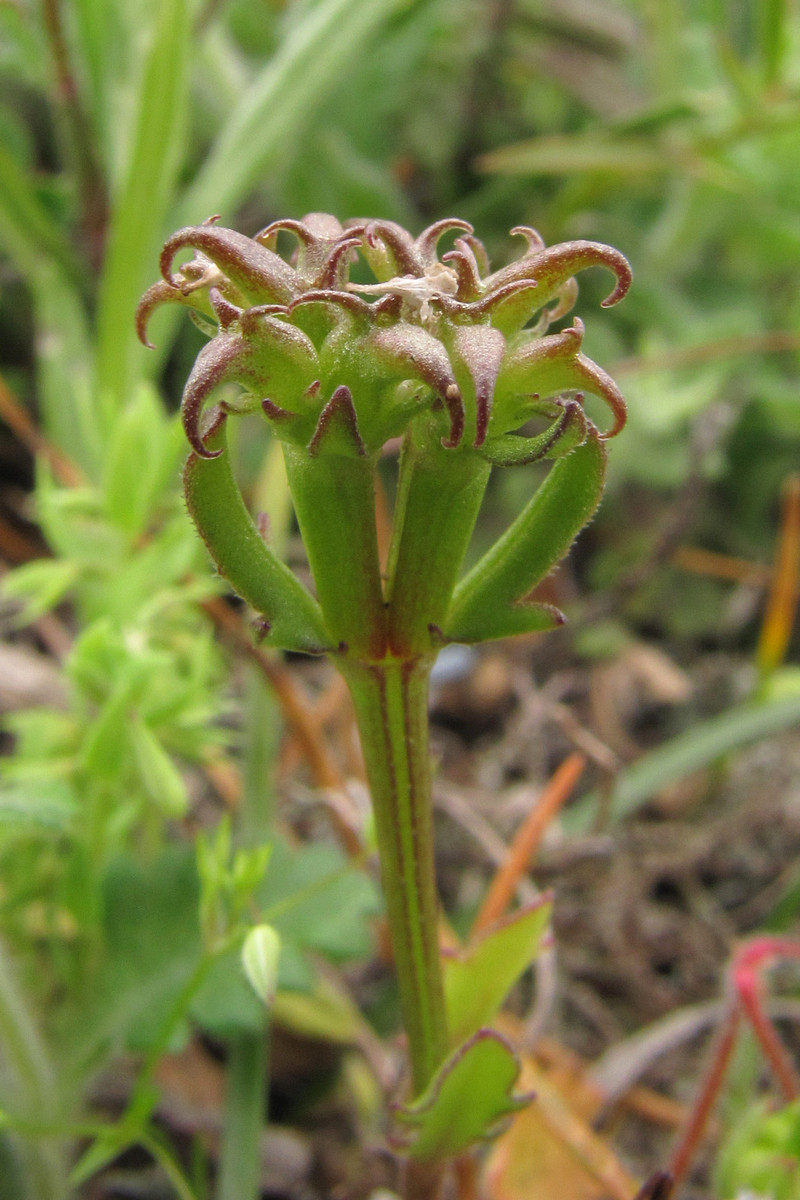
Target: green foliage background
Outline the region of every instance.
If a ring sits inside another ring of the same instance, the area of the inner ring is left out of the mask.
[[[613,448],[609,494],[594,534],[593,580],[601,586],[650,553],[677,498],[689,502],[686,531],[699,545],[764,561],[773,542],[781,482],[799,463],[800,13],[796,0],[145,0],[5,0],[0,13],[0,385],[34,416],[47,440],[78,469],[70,479],[44,454],[36,467],[35,515],[53,554],[7,575],[3,594],[29,620],[68,599],[77,633],[65,666],[66,704],[17,714],[5,725],[15,742],[0,785],[0,946],[4,956],[0,1020],[8,1047],[0,1073],[0,1105],[17,1121],[66,1132],[80,1118],[91,1072],[114,1050],[171,1045],[186,1014],[225,1037],[253,1030],[252,1004],[224,972],[188,998],[177,1024],[169,1016],[202,956],[195,912],[203,881],[176,831],[191,811],[191,772],[228,752],[269,762],[274,736],[230,721],[229,670],[198,602],[218,592],[182,510],[177,481],[183,441],[173,415],[199,335],[169,311],[153,319],[154,354],[138,345],[132,322],[136,301],[156,273],[159,244],[174,228],[212,215],[251,234],[274,218],[317,210],[391,218],[415,229],[448,214],[471,220],[497,262],[508,252],[507,230],[518,223],[537,226],[548,243],[583,236],[617,245],[632,261],[636,283],[623,307],[588,322],[586,352],[618,374],[629,401],[630,427]],[[301,930],[312,929],[311,948],[335,958],[366,953],[365,926],[376,900],[363,876],[329,860],[327,850],[308,850],[297,868],[269,864],[264,887],[280,887],[281,903],[330,884],[347,914],[334,938],[323,913],[286,926],[285,980],[298,989],[312,986]],[[722,593],[656,562],[648,585],[619,600],[626,620],[684,638],[719,640]],[[0,1198],[64,1196],[68,1151],[60,1137],[7,1141]],[[259,465],[262,432],[240,454],[253,486],[277,515],[277,537],[288,519],[273,473]],[[274,841],[267,796],[249,793],[237,845]],[[150,1109],[142,1099],[142,1116],[88,1166],[147,1132]],[[524,481],[509,476],[494,491],[499,509],[517,507]],[[582,284],[581,312],[591,312],[605,279]],[[126,949],[126,909],[139,908],[138,942]],[[98,1014],[88,1031],[80,998],[88,993]]]

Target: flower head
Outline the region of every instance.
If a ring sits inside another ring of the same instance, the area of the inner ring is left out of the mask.
[[[571,309],[578,293],[573,275],[590,266],[604,266],[615,275],[615,286],[603,304],[615,304],[630,287],[631,269],[619,251],[591,241],[573,241],[547,248],[535,230],[520,226],[511,231],[526,241],[520,258],[493,272],[484,248],[467,223],[451,218],[432,224],[416,239],[394,222],[377,220],[345,224],[326,214],[311,214],[300,221],[276,221],[251,238],[209,222],[179,230],[168,239],[161,254],[161,278],[141,299],[137,316],[140,336],[145,343],[148,317],[160,303],[182,303],[213,336],[199,356],[185,388],[182,408],[187,437],[199,457],[214,455],[204,442],[203,410],[218,386],[233,382],[244,388],[240,400],[223,402],[227,412],[260,408],[280,438],[307,447],[310,454],[374,455],[421,413],[429,413],[443,445],[504,464],[524,462],[571,448],[585,436],[588,421],[581,406],[585,391],[601,396],[612,412],[607,437],[618,433],[625,421],[624,401],[611,377],[581,353],[582,322],[552,334],[547,327]],[[549,429],[536,438],[517,433],[533,414],[547,418]],[[292,233],[297,246],[290,262],[278,253],[278,234]],[[370,269],[373,280],[350,279],[359,261]],[[175,269],[178,253],[192,249],[192,259]],[[439,243],[448,234],[452,247],[439,256]]]

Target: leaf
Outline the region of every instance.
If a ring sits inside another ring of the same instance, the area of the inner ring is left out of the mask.
[[[523,511],[504,534],[456,587],[445,624],[444,635],[448,641],[472,643],[550,628],[564,620],[556,610],[540,605],[526,603],[525,598],[565,555],[577,534],[595,512],[601,496],[605,473],[606,451],[597,434],[591,433],[584,444],[556,463]]]
[[[91,1069],[111,1049],[145,1050],[155,1042],[177,999],[200,960],[202,952],[198,919],[199,887],[192,848],[174,845],[143,865],[124,855],[114,859],[107,867],[103,881],[104,932],[106,952],[96,984],[88,997],[78,998],[65,1038],[75,1057],[77,1070]]]
[[[800,1194],[800,1101],[795,1100],[776,1112],[768,1112],[762,1103],[751,1104],[730,1132],[721,1147],[714,1166],[715,1194],[724,1197],[742,1196],[755,1194],[772,1197],[776,1200],[796,1200]]]
[[[671,169],[672,164],[668,155],[648,141],[629,138],[612,142],[592,134],[570,136],[566,135],[544,136],[506,146],[483,155],[478,160],[478,168],[487,173],[530,175],[552,174],[559,175],[603,171],[611,172],[616,175],[663,173]]]
[[[336,389],[322,410],[314,433],[308,446],[309,456],[313,458],[321,454],[339,454],[346,457],[363,457],[367,452],[359,433],[357,416],[350,390],[343,384]]]
[[[124,548],[122,536],[101,516],[99,492],[91,486],[62,487],[56,483],[43,463],[38,473],[36,499],[38,520],[47,541],[57,558],[77,560],[81,566],[94,573],[101,565],[114,572]]]
[[[141,720],[135,719],[130,723],[128,735],[132,746],[134,759],[144,790],[158,810],[167,818],[179,819],[186,815],[189,805],[188,793],[182,776],[174,762],[150,727]]]
[[[81,766],[93,779],[111,785],[118,781],[130,756],[129,722],[132,699],[130,682],[123,676],[99,712],[96,719],[88,726],[81,752]]]
[[[74,585],[80,573],[80,565],[68,559],[39,559],[16,568],[3,577],[1,588],[2,595],[9,599],[24,600],[24,606],[18,618],[21,624],[28,624],[58,604]]]
[[[619,774],[604,808],[608,820],[618,820],[632,813],[668,786],[748,745],[779,733],[800,721],[800,695],[768,702],[743,704],[700,723],[661,746],[645,754]],[[594,819],[599,799],[595,793],[591,793],[564,813],[564,825],[570,832],[586,830]]]
[[[123,627],[150,620],[154,624],[159,605],[168,607],[170,601],[176,609],[187,609],[194,598],[186,577],[197,570],[201,575],[192,585],[200,591],[199,600],[213,593],[219,586],[206,570],[200,543],[183,514],[176,513],[172,520],[168,520],[153,536],[120,557],[120,561],[114,565],[97,563],[98,576],[92,588],[85,586],[82,598],[87,616],[99,618],[106,614]],[[168,590],[171,586],[175,589],[171,598]]]
[[[371,923],[381,906],[374,886],[366,873],[351,865],[339,850],[329,845],[312,844],[292,849],[279,839],[274,839],[269,870],[258,893],[258,902],[265,919],[276,928],[283,942],[323,954],[337,961],[368,956],[373,946]]]
[[[143,533],[153,514],[153,507],[175,472],[184,447],[183,435],[178,422],[169,423],[154,390],[143,384],[120,414],[114,425],[104,462],[104,489],[105,507],[111,522],[131,538]]]
[[[321,1022],[320,984],[309,964],[309,950],[337,961],[367,956],[372,948],[371,920],[378,908],[377,895],[367,876],[351,866],[336,848],[319,844],[294,848],[273,839],[268,873],[255,894],[259,910],[280,939],[281,952],[279,957],[275,1014],[289,1013],[298,1021]],[[192,1017],[215,1036],[229,1037],[241,1032],[256,1032],[263,1028],[264,1010],[246,979],[238,950],[232,950],[216,960],[192,1004]],[[352,1016],[348,1013],[330,1011],[328,1023],[341,1034],[343,1022],[352,1033]],[[213,861],[208,859],[204,871],[214,870]]]
[[[531,1099],[530,1095],[513,1095],[513,1088],[519,1074],[520,1064],[507,1042],[493,1030],[483,1029],[476,1033],[446,1060],[423,1095],[409,1105],[398,1108],[394,1115],[410,1137],[404,1149],[414,1159],[441,1161],[457,1155],[482,1138],[490,1136],[502,1119],[526,1106]]]
[[[145,287],[151,261],[163,232],[167,209],[186,147],[185,128],[188,59],[192,29],[187,0],[165,0],[155,7],[150,49],[140,82],[135,135],[109,230],[98,308],[97,387],[101,399],[114,412],[128,394],[138,350],[133,317],[138,299]]]
[[[159,1094],[156,1088],[149,1086],[138,1090],[131,1104],[121,1119],[115,1124],[101,1127],[94,1140],[80,1157],[69,1175],[70,1183],[77,1186],[94,1175],[131,1145],[143,1139],[151,1115],[159,1100]]]
[[[514,983],[536,957],[553,907],[547,898],[539,898],[492,927],[462,950],[443,958],[443,968],[448,1030],[453,1044],[459,1044],[493,1019]]]
[[[330,92],[346,86],[348,65],[357,60],[368,41],[398,8],[398,0],[323,0],[312,8],[305,6],[279,50],[241,96],[198,175],[181,202],[176,220],[178,224],[193,224],[215,212],[228,213],[239,205],[253,184],[268,174]]]
[[[49,833],[55,836],[62,836],[71,832],[78,807],[72,789],[63,781],[54,778],[27,782],[23,781],[0,789],[0,825],[5,839],[12,830],[23,834],[36,833]]]
[[[66,241],[37,194],[32,182],[34,176],[23,169],[4,144],[0,144],[0,237],[22,273],[29,277],[34,276],[40,268],[42,261],[47,258],[64,281],[76,282],[80,277],[80,271]]]
[[[308,991],[278,990],[273,1009],[274,1020],[284,1028],[302,1037],[329,1041],[341,1044],[358,1044],[364,1035],[366,1026],[364,1017],[358,1008],[343,989],[336,986],[332,979],[320,975]]]
[[[120,1124],[101,1131],[78,1159],[70,1172],[69,1181],[73,1187],[77,1187],[101,1170],[121,1154],[130,1145],[131,1131],[127,1124]]]
[[[264,1030],[264,1008],[246,978],[239,949],[233,949],[217,958],[210,968],[200,988],[192,1000],[190,1010],[191,1019],[213,1036],[225,1039],[234,1038],[244,1034],[257,1034]]]

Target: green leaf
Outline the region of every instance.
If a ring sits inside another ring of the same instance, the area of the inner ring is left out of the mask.
[[[272,843],[269,869],[255,895],[258,909],[280,939],[277,985],[281,996],[285,988],[304,992],[314,985],[314,972],[308,965],[308,951],[339,961],[368,955],[372,947],[371,922],[379,908],[376,892],[367,876],[353,867],[335,847],[311,844],[298,849],[277,840]],[[192,1015],[203,1027],[218,1036],[229,1037],[263,1028],[264,1012],[246,979],[238,949],[223,953],[213,965],[192,1004]],[[230,833],[228,824],[220,824],[214,837],[198,840],[198,863],[207,910],[225,885]],[[247,853],[261,854],[263,849]]]
[[[273,1010],[273,1019],[284,1028],[302,1037],[327,1041],[347,1045],[357,1044],[365,1031],[365,1020],[358,1008],[345,991],[336,987],[330,978],[319,976],[303,991],[281,987],[275,999]]]
[[[42,424],[45,434],[93,480],[99,476],[103,445],[101,407],[95,396],[91,336],[85,313],[79,297],[65,276],[55,270],[52,262],[47,261],[31,280],[35,304],[38,348],[37,393],[40,399]]]
[[[130,1144],[131,1132],[127,1125],[117,1125],[99,1133],[80,1157],[70,1173],[69,1181],[72,1186],[77,1187],[106,1166]]]
[[[33,188],[30,177],[0,144],[0,241],[25,279],[33,297],[36,327],[37,359],[37,398],[44,432],[59,448],[91,474],[100,461],[96,406],[93,402],[90,339],[83,299],[81,270],[67,248],[68,242]]]
[[[100,711],[95,721],[89,726],[82,749],[82,766],[92,778],[111,784],[119,779],[130,756],[129,728],[131,700],[131,690],[127,680],[122,679]]]
[[[666,787],[748,745],[779,733],[800,722],[800,695],[767,702],[744,704],[704,721],[644,755],[620,773],[603,809],[607,819],[618,820],[632,813]],[[591,827],[600,799],[592,792],[564,814],[564,825],[570,832],[585,830]]]
[[[599,503],[605,476],[606,450],[596,432],[591,432],[585,443],[557,462],[523,511],[504,534],[456,587],[444,629],[447,641],[471,643],[551,628],[564,620],[556,610],[524,601],[530,592],[563,558],[578,533],[591,517]]]
[[[750,1195],[768,1196],[776,1200],[800,1200],[800,1101],[794,1101],[776,1112],[767,1112],[762,1103],[751,1104],[723,1142],[715,1164],[715,1195],[726,1197]]]
[[[38,474],[36,499],[38,519],[48,543],[56,555],[64,559],[78,560],[82,566],[93,568],[104,563],[109,570],[115,570],[124,548],[124,542],[120,532],[112,527],[102,516],[99,493],[92,487],[58,487],[45,465],[41,464]]]
[[[246,977],[242,966],[240,950],[234,949],[217,957],[211,966],[200,988],[191,1003],[190,1012],[192,1020],[215,1037],[226,1039],[249,1033],[256,1034],[264,1030],[264,1006],[256,995]]]
[[[366,453],[366,449],[359,433],[357,415],[349,388],[343,385],[336,389],[322,410],[314,433],[308,445],[307,451],[310,457],[314,458],[321,454],[328,455],[340,455],[344,457],[363,457]]]
[[[151,1115],[159,1100],[159,1091],[153,1087],[139,1088],[130,1106],[120,1121],[101,1129],[89,1147],[79,1159],[69,1176],[70,1182],[76,1186],[90,1178],[128,1147],[146,1136],[146,1129]]]
[[[22,273],[29,278],[35,275],[48,260],[64,280],[74,283],[80,278],[79,268],[69,249],[69,244],[42,203],[32,183],[34,176],[23,169],[4,144],[0,144],[0,238]]]
[[[283,841],[275,840],[268,873],[258,893],[259,906],[265,917],[276,928],[283,942],[325,955],[337,961],[368,956],[373,944],[371,924],[380,909],[380,902],[375,888],[367,874],[351,865],[339,850],[331,846],[312,844],[299,848],[290,848]]]
[[[326,98],[337,87],[346,87],[348,65],[356,61],[370,39],[399,6],[398,0],[323,0],[312,7],[302,6],[301,14],[276,54],[243,94],[179,208],[178,224],[194,224],[215,212],[228,213],[242,201],[253,183],[266,177]]]
[[[489,929],[464,949],[443,957],[444,983],[448,1030],[452,1044],[459,1044],[493,1019],[514,983],[537,956],[543,935],[550,919],[551,903],[545,898],[539,898]]]
[[[104,569],[100,562],[93,582],[88,578],[82,596],[87,617],[101,618],[106,614],[123,627],[150,621],[157,624],[159,605],[187,608],[196,597],[185,581],[190,572],[203,568],[201,546],[184,514],[176,514],[175,518],[164,525],[156,535],[120,558],[119,562]],[[214,581],[207,576],[197,581],[194,587],[199,589],[197,600],[214,593]],[[175,588],[170,598],[169,587]]]
[[[0,68],[7,80],[14,77],[18,85],[23,82],[32,89],[42,86],[48,74],[47,51],[43,22],[32,20],[30,12],[15,4],[2,4],[0,8]]]
[[[306,449],[285,441],[284,455],[293,503],[326,626],[330,631],[328,645],[348,647],[353,656],[369,658],[382,655],[385,647],[383,626],[385,607],[381,581],[374,508],[374,464],[369,458],[322,454],[312,459]]]
[[[16,741],[15,753],[11,756],[3,756],[0,760],[0,773],[5,777],[26,779],[32,777],[35,781],[40,772],[50,772],[51,767],[59,768],[59,762],[70,761],[80,737],[80,727],[72,716],[60,711],[41,707],[3,714],[3,728],[12,734]]]
[[[178,464],[184,442],[182,431],[177,420],[169,423],[152,388],[142,384],[131,402],[125,406],[114,426],[104,464],[104,490],[106,510],[112,523],[131,538],[144,532],[155,504]]]
[[[482,455],[493,465],[507,467],[527,465],[546,458],[554,459],[566,455],[586,439],[586,422],[583,419],[557,422],[543,433],[533,437],[520,436],[515,434],[501,435],[491,439],[481,450]],[[563,432],[554,442],[554,431],[561,425]],[[575,411],[579,411],[576,404]]]
[[[212,1036],[224,1039],[234,1038],[244,1034],[257,1034],[263,1031],[265,1017],[263,1004],[255,994],[245,974],[239,950],[233,949],[218,956],[211,965],[190,1006],[190,1018]],[[278,967],[276,1009],[280,1008],[282,998],[289,993],[283,989],[291,989],[293,995],[302,996],[314,986],[314,970],[294,943],[285,943],[281,938],[281,950]]]
[[[103,404],[110,404],[112,413],[125,398],[135,371],[136,355],[142,355],[137,345],[133,316],[139,296],[143,293],[166,219],[166,213],[186,146],[187,69],[192,28],[186,0],[164,0],[155,9],[151,46],[141,77],[135,133],[120,192],[115,201],[101,283],[98,314],[97,387]]]
[[[531,175],[559,175],[603,171],[612,172],[616,175],[651,173],[661,174],[670,170],[673,165],[669,156],[649,141],[628,138],[610,141],[596,134],[544,136],[506,146],[481,156],[478,161],[479,170],[489,173]]]
[[[388,566],[387,597],[390,602],[390,635],[394,646],[408,653],[428,652],[444,619],[480,509],[491,469],[474,451],[444,449],[434,421],[422,417],[409,432],[402,450]]]
[[[52,608],[70,591],[79,575],[80,567],[78,563],[63,559],[41,559],[23,565],[8,573],[3,579],[0,589],[5,598],[25,601],[19,620],[21,624],[27,624]]]
[[[77,1061],[77,1070],[89,1070],[111,1049],[147,1050],[156,1040],[202,956],[197,914],[199,889],[193,851],[187,846],[172,846],[144,865],[127,856],[114,859],[107,867],[103,882],[104,941],[106,949],[91,996],[78,998],[65,1038]]]
[[[186,815],[189,805],[189,799],[185,783],[179,770],[152,730],[141,720],[131,721],[128,735],[132,745],[134,758],[144,790],[157,808],[166,818],[179,819]]]
[[[63,836],[71,831],[78,807],[73,791],[64,781],[56,779],[42,779],[37,781],[23,782],[0,789],[0,827],[5,838],[9,832],[32,833],[49,833],[55,836]]]
[[[759,26],[758,30],[763,79],[767,85],[773,85],[778,82],[787,51],[791,44],[790,13],[788,0],[763,0],[757,9]]]
[[[397,1120],[410,1135],[405,1150],[411,1157],[431,1161],[441,1161],[457,1155],[479,1140],[491,1135],[500,1121],[525,1106],[532,1097],[513,1095],[513,1088],[520,1072],[520,1064],[507,1042],[496,1031],[483,1029],[477,1032],[446,1060],[423,1095],[410,1104],[396,1110]]]
[[[116,19],[121,5],[110,0],[75,0],[70,12],[76,56],[80,62],[83,87],[82,93],[93,127],[98,131],[100,145],[107,140],[107,134],[110,84],[120,74],[118,57],[131,55],[131,39],[123,37]],[[119,127],[123,110],[117,102],[116,113]]]
[[[318,604],[292,573],[267,547],[245,506],[232,472],[229,453],[225,449],[225,424],[223,420],[212,437],[206,439],[209,447],[224,450],[216,457],[204,459],[193,453],[187,462],[184,475],[187,505],[201,535],[220,572],[238,594],[269,622],[268,644],[306,653],[319,653],[332,645]]]

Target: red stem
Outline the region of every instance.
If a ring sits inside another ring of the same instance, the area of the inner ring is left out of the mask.
[[[699,1090],[679,1140],[672,1152],[668,1168],[676,1192],[684,1179],[704,1134],[711,1111],[721,1089],[734,1048],[741,1015],[737,997],[732,997],[724,1014],[707,1059]]]
[[[800,1097],[800,1081],[792,1061],[764,1007],[764,993],[760,972],[768,967],[778,958],[800,958],[800,941],[766,936],[754,938],[736,951],[731,969],[732,981],[742,1010],[752,1026],[754,1033],[782,1091],[787,1103]]]

